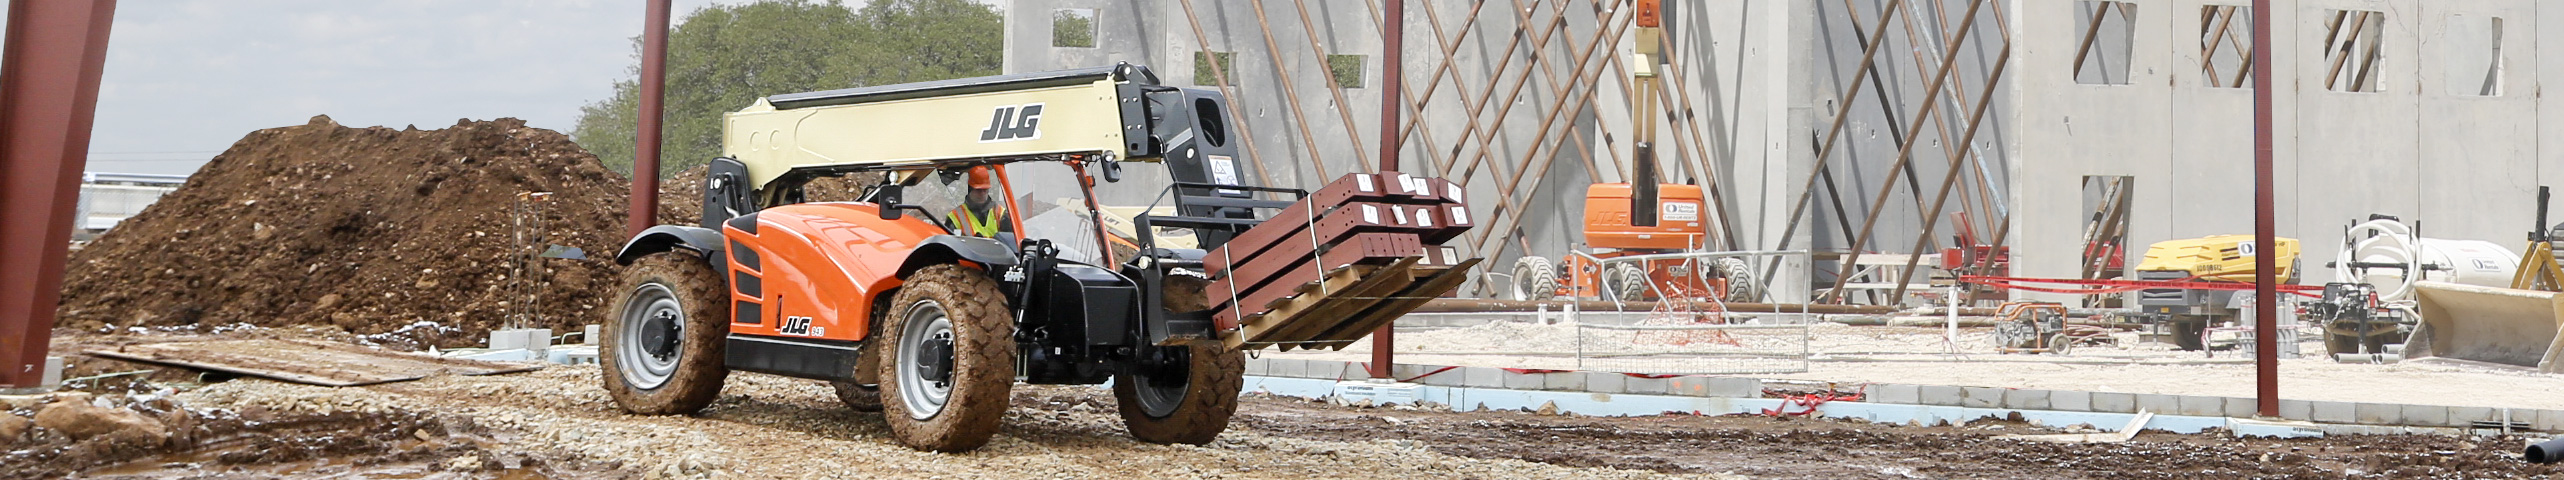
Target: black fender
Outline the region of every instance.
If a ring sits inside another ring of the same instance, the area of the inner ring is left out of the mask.
[[[701,227],[678,225],[660,225],[646,229],[626,242],[614,259],[618,265],[628,265],[643,256],[681,248],[701,254],[719,270],[724,264],[723,241],[720,231]]]
[[[896,272],[896,276],[903,279],[925,267],[965,260],[986,265],[993,271],[1016,265],[1018,261],[1014,249],[997,240],[978,237],[954,235],[937,235],[928,238],[919,244],[908,256]]]

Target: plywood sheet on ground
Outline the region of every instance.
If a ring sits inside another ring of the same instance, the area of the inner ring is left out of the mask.
[[[294,340],[257,339],[143,344],[87,351],[90,355],[142,362],[172,365],[323,386],[354,386],[412,380],[438,375],[481,375],[527,371],[539,368],[532,365],[449,358],[392,351],[340,343]]]

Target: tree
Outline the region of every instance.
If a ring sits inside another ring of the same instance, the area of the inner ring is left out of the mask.
[[[1002,56],[1002,17],[995,8],[969,0],[875,0],[856,10],[838,1],[772,0],[742,5],[714,5],[691,13],[670,31],[664,104],[661,166],[662,174],[689,169],[721,154],[721,114],[740,109],[767,95],[990,75],[1000,72]],[[636,139],[638,97],[637,64],[626,79],[615,82],[612,97],[583,106],[572,136],[617,172],[630,173]]]

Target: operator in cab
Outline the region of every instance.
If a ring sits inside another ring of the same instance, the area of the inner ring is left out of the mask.
[[[968,189],[963,202],[948,214],[948,225],[955,229],[957,234],[994,239],[1007,239],[1013,237],[1012,220],[1004,209],[1004,204],[1000,202],[995,191],[992,167],[983,165],[970,168],[968,172]]]

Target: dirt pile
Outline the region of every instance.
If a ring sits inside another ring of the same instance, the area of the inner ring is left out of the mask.
[[[463,121],[442,130],[343,127],[321,115],[305,125],[253,131],[197,172],[186,184],[81,250],[70,261],[60,310],[61,326],[91,331],[139,326],[332,325],[360,334],[403,332],[402,344],[476,345],[483,331],[503,325],[532,305],[533,325],[563,331],[599,321],[619,274],[609,257],[621,243],[628,184],[559,132],[527,127],[522,120]],[[586,259],[523,259],[552,245],[584,250]],[[540,203],[520,200],[531,192],[551,192]],[[538,205],[541,215],[519,215],[521,205]]]

